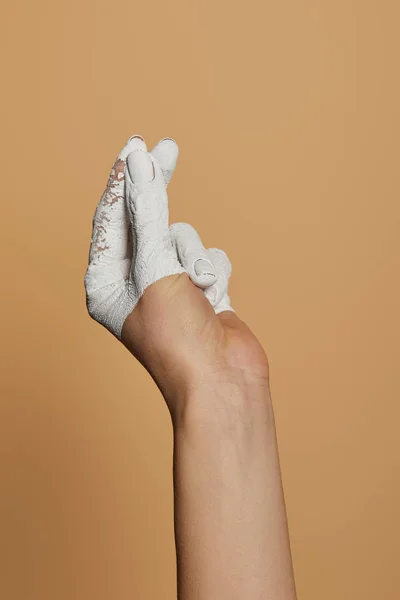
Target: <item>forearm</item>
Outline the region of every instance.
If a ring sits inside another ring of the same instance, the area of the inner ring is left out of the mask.
[[[218,386],[210,385],[190,394],[179,417],[173,419],[174,441],[175,535],[176,539],[179,600],[295,600],[294,584],[272,408],[268,391],[264,385],[243,386],[223,384]]]

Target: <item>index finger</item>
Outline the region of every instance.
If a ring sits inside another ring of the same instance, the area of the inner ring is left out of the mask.
[[[93,226],[89,259],[89,264],[111,264],[129,257],[128,237],[129,221],[125,200],[125,159],[132,150],[146,148],[145,142],[141,136],[132,136],[122,150],[113,166],[104,192],[97,206],[93,220]]]

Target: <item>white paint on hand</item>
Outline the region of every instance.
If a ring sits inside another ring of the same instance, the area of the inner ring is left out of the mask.
[[[202,289],[217,313],[227,310],[232,310],[227,292],[231,266],[226,254],[221,250],[204,248],[195,229],[184,223],[177,223],[169,226],[168,213],[168,200],[166,187],[172,176],[176,163],[178,152],[177,144],[169,138],[163,140],[148,154],[144,139],[133,135],[121,152],[111,172],[106,189],[95,211],[88,267],[85,276],[88,313],[120,339],[124,321],[134,308],[147,287],[165,276],[187,272],[192,281]]]

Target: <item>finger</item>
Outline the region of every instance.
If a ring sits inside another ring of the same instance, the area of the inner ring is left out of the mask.
[[[172,240],[176,247],[180,263],[187,272],[192,281],[199,287],[205,288],[214,284],[217,280],[215,269],[211,260],[206,251],[196,230],[190,225],[186,223],[173,223],[170,228],[170,232]]]
[[[155,170],[154,161],[152,161],[149,152],[139,149],[130,153],[127,158],[128,175],[138,190],[142,186],[153,181],[155,176]]]
[[[179,153],[178,147],[175,141],[171,138],[164,138],[151,150],[151,154],[155,157],[161,168],[166,186],[169,184],[176,166]]]
[[[147,148],[142,137],[133,135],[120,153],[111,171],[106,188],[97,206],[93,220],[93,225],[89,260],[90,264],[112,264],[125,258],[129,255],[128,242],[128,229],[129,221],[124,199],[125,177],[124,169],[126,155],[133,150]]]
[[[232,271],[231,264],[225,252],[222,250],[215,248],[211,248],[207,250],[207,256],[214,266],[217,278],[216,282],[211,286],[207,288],[204,292],[207,297],[214,308],[218,308],[218,312],[222,312],[222,310],[228,310],[224,307],[230,303],[229,296],[227,295],[229,279]]]
[[[143,137],[137,134],[131,136],[124,147],[121,151],[118,157],[120,160],[126,161],[127,156],[134,150],[142,150],[147,151],[147,147]]]
[[[136,244],[153,242],[152,243],[165,242],[169,236],[168,213],[168,200],[165,184],[160,166],[154,157],[146,151],[136,149],[127,156],[125,173],[126,179],[125,191],[128,210],[132,227],[132,236]]]

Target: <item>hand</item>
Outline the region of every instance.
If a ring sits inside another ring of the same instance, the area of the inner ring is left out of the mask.
[[[134,135],[121,152],[112,170],[108,184],[95,213],[89,263],[85,278],[89,314],[115,335],[138,358],[153,377],[167,401],[169,408],[173,409],[178,397],[185,396],[189,389],[219,381],[238,383],[251,380],[267,381],[268,370],[266,357],[260,345],[245,325],[232,310],[227,292],[231,266],[225,253],[218,249],[205,249],[196,231],[189,224],[177,223],[169,226],[166,188],[175,167],[178,151],[175,141],[169,139],[163,140],[148,154],[143,138]]]
[[[163,139],[151,152],[152,162],[148,157],[145,142],[140,136],[133,136],[121,152],[113,168],[105,191],[96,210],[93,222],[93,231],[88,268],[85,277],[89,313],[120,339],[123,324],[126,317],[134,308],[147,286],[165,276],[184,272],[186,265],[194,283],[207,290],[206,294],[217,312],[230,309],[229,298],[226,293],[230,264],[223,252],[213,249],[205,251],[195,230],[186,224],[174,224],[168,230],[168,202],[165,190],[172,176],[176,163],[178,152],[177,144],[172,139]],[[211,261],[214,257],[223,270],[218,279]],[[126,166],[127,156],[132,170],[137,172],[132,179]]]

